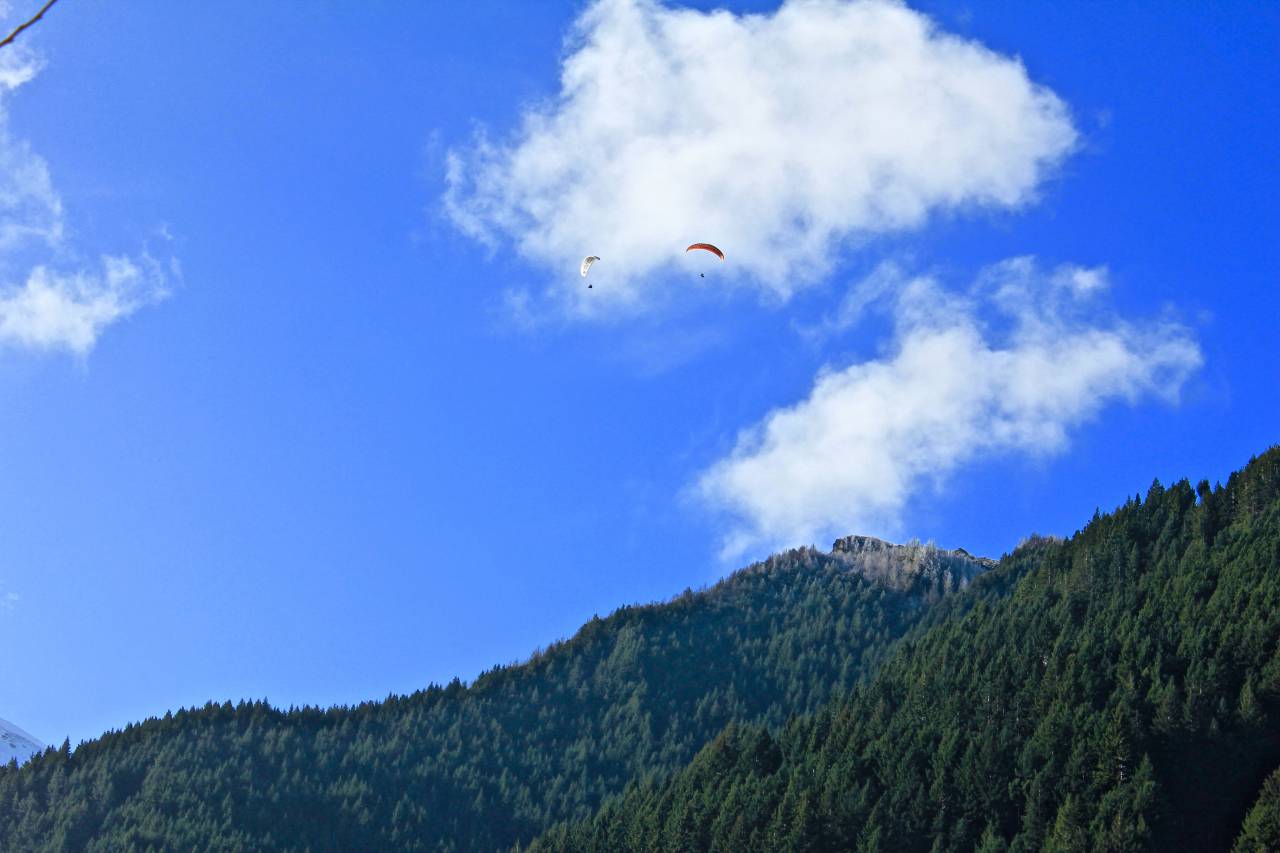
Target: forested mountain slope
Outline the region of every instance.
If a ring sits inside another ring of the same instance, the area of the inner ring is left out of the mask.
[[[1265,838],[1279,798],[1262,780],[1280,761],[1280,450],[1276,447],[1231,477],[1226,487],[1159,486],[1107,516],[1097,516],[1068,542],[1036,542],[1007,558],[982,581],[1016,580],[1007,598],[987,597],[905,640],[869,683],[810,717],[791,722],[775,737],[758,726],[731,725],[683,771],[665,780],[635,780],[590,820],[558,826],[532,847],[537,850],[705,850],[1229,850],[1236,839]]]
[[[495,850],[529,840],[556,820],[587,817],[604,796],[620,791],[629,779],[677,770],[732,720],[775,728],[849,690],[881,661],[897,639],[947,593],[963,585],[991,564],[957,552],[850,537],[828,554],[809,549],[793,551],[737,573],[704,593],[688,592],[667,604],[624,608],[518,665],[494,669],[467,687],[460,683],[346,709],[277,711],[264,703],[212,705],[147,721],[77,747],[47,752],[21,768],[0,768],[0,849],[344,849]]]

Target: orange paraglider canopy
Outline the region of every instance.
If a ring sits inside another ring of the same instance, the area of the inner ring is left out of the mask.
[[[707,243],[695,243],[686,248],[686,253],[693,250],[698,249],[707,251],[717,256],[723,262],[725,258],[724,253],[714,245]]]

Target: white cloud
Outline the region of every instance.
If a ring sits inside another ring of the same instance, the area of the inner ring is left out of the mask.
[[[792,0],[769,16],[675,9],[650,0],[598,0],[577,22],[562,69],[560,97],[527,112],[513,140],[494,143],[480,135],[469,152],[451,152],[445,208],[462,231],[495,244],[510,239],[524,256],[555,272],[551,291],[579,312],[587,311],[576,264],[587,253],[602,255],[598,269],[610,286],[593,290],[589,305],[623,309],[647,306],[686,244],[699,240],[716,242],[730,258],[725,270],[782,298],[827,273],[832,252],[843,242],[921,226],[931,213],[979,206],[1013,208],[1030,201],[1046,175],[1077,143],[1066,105],[1050,91],[1033,83],[1019,61],[937,29],[928,17],[885,0]]]
[[[164,271],[158,263],[146,255],[136,260],[123,257],[104,257],[102,273],[79,272],[61,275],[41,266],[33,269],[23,286],[0,290],[0,343],[38,349],[65,349],[80,355],[87,354],[105,327],[131,314],[139,308],[163,298],[166,294]]]
[[[166,280],[177,272],[176,261],[164,267],[144,252],[137,257],[103,256],[99,272],[85,267],[62,271],[53,267],[53,259],[67,257],[63,207],[53,185],[47,163],[26,142],[11,135],[4,99],[39,72],[39,59],[17,44],[0,52],[0,344],[38,350],[64,349],[80,355],[88,353],[106,327],[132,314],[138,308],[162,299],[167,293]]]
[[[11,250],[33,240],[54,245],[62,236],[62,205],[53,187],[46,162],[32,151],[26,143],[13,137],[8,126],[8,116],[2,99],[35,76],[39,69],[38,60],[16,45],[17,49],[0,51],[0,251]]]
[[[1187,377],[1202,363],[1199,347],[1187,329],[1169,320],[1135,324],[1110,317],[1090,301],[1107,286],[1107,270],[1065,266],[1044,274],[1030,258],[1016,258],[987,269],[965,295],[948,294],[930,277],[902,278],[894,301],[896,328],[893,348],[884,358],[821,371],[807,400],[774,411],[739,437],[734,451],[702,474],[696,490],[710,505],[734,515],[738,523],[726,539],[725,556],[738,556],[746,549],[810,543],[837,533],[893,531],[911,496],[983,454],[1003,452],[1051,454],[1065,449],[1070,429],[1090,419],[1112,400],[1133,403],[1150,396],[1173,403]],[[993,322],[983,322],[978,315],[993,308]]]
[[[836,310],[816,324],[810,325],[793,322],[793,326],[798,333],[813,342],[819,342],[828,337],[856,325],[871,306],[903,288],[904,274],[900,265],[891,261],[882,263],[861,281],[848,289]]]

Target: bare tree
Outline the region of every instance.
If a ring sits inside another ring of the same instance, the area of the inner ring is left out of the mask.
[[[0,49],[12,43],[20,33],[40,20],[44,15],[58,0],[49,0],[35,16],[19,26],[2,41],[0,41]]]

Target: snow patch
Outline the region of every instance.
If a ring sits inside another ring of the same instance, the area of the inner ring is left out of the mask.
[[[45,750],[45,745],[22,729],[0,718],[0,765],[8,764],[12,760],[16,760],[20,765],[34,754]]]

